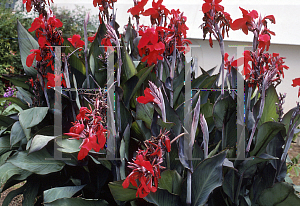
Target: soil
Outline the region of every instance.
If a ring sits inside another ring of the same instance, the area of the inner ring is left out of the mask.
[[[296,143],[292,143],[291,147],[288,152],[290,159],[297,156],[299,153],[300,155],[300,145],[299,147]],[[0,204],[1,206],[3,202],[8,193],[22,186],[26,182],[22,182],[6,190],[2,193],[1,192]],[[9,205],[10,206],[21,206],[22,204],[23,198],[23,194],[16,196]],[[296,185],[300,185],[300,175],[298,176],[297,177],[294,170],[291,170],[290,172],[290,176],[293,181],[294,184]]]

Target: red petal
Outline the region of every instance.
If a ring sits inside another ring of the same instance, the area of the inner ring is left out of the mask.
[[[202,12],[205,13],[209,12],[211,9],[211,4],[209,3],[204,3],[202,6]]]
[[[262,20],[269,19],[273,24],[277,23],[275,21],[275,17],[273,15],[269,15],[263,18],[265,19]]]
[[[143,96],[141,96],[137,98],[137,100],[139,103],[146,104],[152,101],[148,99]]]
[[[246,19],[242,18],[238,18],[240,19],[237,19],[230,24],[232,30],[237,30],[241,28],[242,28],[243,25],[246,24]]]
[[[35,53],[32,53],[28,55],[26,61],[26,63],[27,67],[31,67],[33,63],[34,59],[36,55]]]
[[[89,151],[86,149],[85,148],[81,148],[81,149],[78,154],[78,160],[82,160],[83,159],[87,156]]]
[[[124,181],[122,184],[122,185],[124,189],[129,187],[130,182],[129,179],[129,175]]]
[[[292,86],[294,87],[299,86],[300,86],[300,78],[296,78],[292,80],[293,82]]]

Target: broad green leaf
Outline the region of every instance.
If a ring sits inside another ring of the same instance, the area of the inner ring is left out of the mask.
[[[147,128],[151,128],[152,118],[153,118],[154,108],[153,104],[147,104],[137,103],[136,108],[136,120],[143,120],[145,123],[147,127]]]
[[[21,24],[18,20],[17,22],[18,40],[19,44],[21,60],[23,67],[27,75],[34,76],[38,75],[37,74],[37,71],[32,67],[36,64],[34,62],[31,67],[27,67],[26,62],[27,57],[30,53],[31,54],[30,50],[35,49],[39,49],[39,47],[38,43],[30,34]]]
[[[85,185],[80,185],[82,186],[73,186],[57,187],[49,189],[44,191],[44,203],[47,203],[52,202],[58,199],[65,198],[70,198],[76,193],[82,189]]]
[[[44,149],[41,150],[30,154],[24,151],[21,151],[17,153],[6,161],[20,168],[31,172],[34,173],[44,175],[42,174],[47,174],[60,171],[64,166],[65,164],[61,161],[53,159],[53,157]]]
[[[226,156],[226,151],[221,153],[217,155],[210,158],[208,158],[201,162],[195,169],[192,175],[192,204],[193,206],[205,204],[211,192],[216,188],[222,185],[222,166]]]
[[[120,56],[124,57],[122,59],[122,71],[125,75],[126,76],[126,80],[130,79],[130,78],[136,74],[137,74],[137,71],[130,56],[127,51],[125,47],[122,47],[122,55]]]
[[[82,141],[83,140],[69,139],[62,139],[62,140],[57,142],[57,143],[61,148],[57,149],[60,151],[66,153],[72,153],[79,152],[80,150],[79,146],[81,145]]]
[[[229,121],[231,114],[236,112],[236,105],[233,99],[229,96],[226,97],[217,101],[214,105],[213,110],[213,114],[215,122],[215,126],[220,130],[222,130],[222,125]]]
[[[21,100],[15,97],[7,97],[5,98],[0,98],[0,101],[5,100],[3,101],[8,101],[18,105],[19,106],[24,110],[24,109],[28,109],[28,106],[24,104]]]
[[[125,82],[125,84],[123,88],[124,92],[124,102],[126,107],[128,108],[129,106],[130,100],[137,91],[141,86],[144,82],[147,77],[151,71],[153,69],[154,65],[153,66],[144,68],[135,75]]]
[[[33,152],[35,152],[41,149],[47,145],[49,141],[50,141],[56,138],[56,136],[48,136],[40,135],[36,135],[32,140],[29,152],[29,154]]]
[[[98,199],[100,200],[94,199],[85,199],[77,197],[78,198],[67,198],[59,199],[53,202],[49,203],[46,203],[43,205],[48,206],[83,206],[108,206],[109,204],[104,200]]]
[[[4,163],[4,164],[0,166],[0,187],[2,187],[7,181],[8,180],[12,177],[12,176],[21,174],[23,171],[23,169],[19,168],[12,164],[8,162]]]
[[[151,136],[151,134],[150,129],[149,129],[144,125],[143,121],[139,120],[135,120],[137,121],[133,122],[131,127],[132,133],[131,135],[137,139],[141,141],[143,141],[150,138]]]
[[[28,76],[24,75],[16,75],[10,76],[2,75],[3,78],[8,80],[15,86],[21,87],[27,90],[29,90],[29,88],[30,88],[28,83],[24,83],[27,81],[28,81]],[[6,97],[9,98],[15,98],[13,97]]]
[[[13,123],[17,121],[7,116],[1,115],[0,116],[0,126],[7,127],[8,127],[13,124],[15,124]]]
[[[166,189],[168,192],[179,195],[181,190],[182,184],[182,178],[178,173],[176,170],[166,170],[161,173],[161,179],[159,179],[158,187],[162,189]]]
[[[227,173],[224,177],[224,181],[223,182],[222,187],[224,191],[228,196],[231,200],[233,202],[235,201],[235,197],[237,188],[238,186],[238,182],[239,180],[237,175],[236,174],[235,170],[231,169],[229,169]]]
[[[265,122],[259,127],[258,132],[256,136],[256,143],[254,148],[253,151],[250,152],[250,156],[258,156],[263,153],[264,153],[266,148],[268,144],[274,137],[277,133],[281,131],[285,132],[284,124],[276,122]]]
[[[158,189],[155,193],[151,193],[147,195],[144,199],[147,201],[156,205],[167,206],[179,206],[183,205],[181,203],[180,197],[177,195],[172,194],[170,193],[166,190]]]
[[[265,189],[260,196],[258,200],[260,206],[271,206],[275,205],[277,206],[300,205],[300,199],[296,194],[294,189],[293,186],[288,184],[289,183],[281,182],[277,182],[273,187]]]
[[[28,109],[21,112],[20,111],[19,120],[21,125],[23,129],[27,129],[32,127],[40,123],[45,117],[48,112],[48,107],[33,107],[35,108]]]
[[[10,150],[11,148],[10,143],[10,139],[9,135],[4,135],[6,136],[0,137],[0,155],[1,155]]]
[[[10,139],[10,143],[11,147],[15,145],[15,144],[19,142],[24,138],[25,138],[25,135],[19,121],[18,121],[14,123],[11,129]]]
[[[290,123],[291,117],[293,113],[296,109],[296,107],[295,107],[291,109],[283,116],[282,122],[285,126],[286,130],[286,133],[288,133],[288,131]],[[299,122],[300,115],[296,115],[298,116],[295,118],[295,122],[296,121],[298,120]]]
[[[258,127],[264,123],[270,121],[277,121],[279,116],[276,111],[276,103],[280,102],[279,101],[277,93],[273,85],[272,85],[266,90],[266,94],[264,108],[261,118],[258,123]],[[256,120],[256,118],[259,112],[259,110],[261,99],[254,105],[253,112],[253,114]]]
[[[108,185],[111,192],[115,200],[124,201],[130,201],[136,199],[136,195],[137,189],[130,184],[128,188],[124,189],[122,185],[123,181],[122,179],[122,181],[118,181],[110,182]]]
[[[16,95],[18,99],[19,99],[25,104],[29,107],[31,106],[33,102],[32,101],[32,94],[29,92],[20,87],[17,86],[16,89],[17,87],[18,91]]]

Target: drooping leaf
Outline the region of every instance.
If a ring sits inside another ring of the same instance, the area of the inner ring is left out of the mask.
[[[48,107],[33,107],[35,108],[28,109],[21,112],[20,111],[19,120],[21,125],[23,129],[27,129],[32,127],[40,123],[45,117],[48,112]]]
[[[110,182],[108,185],[111,192],[115,200],[124,201],[130,201],[135,199],[136,197],[136,195],[137,189],[131,185],[129,185],[129,187],[125,189],[124,189],[122,185],[123,181],[122,179],[122,181],[118,181]]]
[[[18,121],[14,123],[11,129],[10,139],[10,143],[11,147],[15,145],[15,144],[19,142],[24,138],[25,138],[25,135],[19,121]]]
[[[22,205],[25,206],[30,206],[34,205],[35,201],[36,201],[36,197],[38,193],[40,185],[40,182],[36,179],[30,178],[32,179],[28,179],[25,185],[26,185],[25,189],[23,193],[24,199],[22,202]]]
[[[34,173],[44,175],[42,174],[47,174],[59,171],[65,166],[64,162],[57,160],[53,159],[53,157],[44,149],[43,149],[36,152],[29,154],[25,151],[20,151],[12,156],[6,161],[20,168],[31,172]]]
[[[58,149],[60,151],[66,153],[72,153],[79,152],[80,150],[79,146],[80,146],[82,142],[81,140],[71,139],[62,139],[62,140],[57,142],[58,146],[62,147]]]
[[[258,199],[259,205],[266,206],[271,206],[275,205],[279,206],[296,205],[300,205],[300,199],[295,193],[293,186],[292,186],[287,183],[283,182],[278,182],[280,183],[277,183],[272,187],[264,190]]]
[[[44,191],[44,203],[47,203],[52,202],[58,199],[65,198],[70,198],[76,193],[82,189],[85,185],[80,185],[82,186],[73,186],[57,187],[49,189]]]
[[[40,135],[36,135],[32,140],[29,152],[29,154],[33,152],[35,152],[41,149],[47,145],[49,141],[50,141],[56,138],[56,136],[48,136]]]
[[[136,74],[137,74],[137,71],[130,56],[127,51],[125,47],[122,47],[122,55],[120,56],[124,57],[122,59],[122,72],[125,74],[126,80],[130,79],[130,78]]]
[[[10,143],[10,139],[9,135],[4,135],[6,136],[0,137],[0,146],[1,144],[0,149],[0,155],[1,155],[10,150],[11,148]]]
[[[18,20],[17,22],[18,40],[19,44],[21,60],[23,67],[27,75],[31,76],[35,76],[37,75],[37,71],[32,67],[34,66],[28,67],[27,68],[26,62],[27,56],[31,53],[30,50],[34,49],[38,49],[39,47],[38,43],[29,33],[21,24]],[[35,63],[32,64],[35,65]]]
[[[7,97],[3,98],[0,98],[0,101],[4,100],[2,101],[8,101],[13,103],[19,106],[23,109],[28,109],[28,106],[24,104],[21,100],[15,97]]]
[[[7,127],[8,127],[13,124],[15,123],[13,122],[17,121],[7,116],[1,115],[0,116],[0,126]]]
[[[136,108],[136,120],[142,120],[144,121],[146,126],[150,129],[151,128],[151,124],[154,110],[154,108],[153,104],[145,104],[137,103]]]
[[[195,169],[192,175],[192,205],[196,206],[197,205],[203,205],[207,200],[210,193],[216,188],[222,185],[222,166],[226,156],[226,152],[223,152],[210,158],[208,158],[201,162]]]
[[[23,169],[19,168],[12,164],[8,162],[4,163],[4,164],[0,166],[0,185],[2,188],[2,185],[6,183],[12,176],[21,174],[23,171]]]
[[[32,101],[32,94],[29,92],[20,87],[17,86],[16,89],[17,87],[18,91],[16,95],[18,99],[19,99],[25,104],[29,107],[31,106],[33,102]]]

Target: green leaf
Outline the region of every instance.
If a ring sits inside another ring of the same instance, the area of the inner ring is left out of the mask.
[[[176,170],[165,170],[165,171],[161,173],[161,179],[159,179],[158,187],[162,189],[164,189],[168,190],[168,192],[179,195],[181,190],[182,184],[181,186],[182,181],[182,177],[180,176]]]
[[[0,155],[1,155],[10,150],[11,149],[10,144],[10,139],[9,135],[4,135],[6,136],[0,137]]]
[[[36,64],[34,62],[33,66],[29,67],[26,66],[26,60],[28,55],[31,54],[30,50],[35,49],[39,49],[39,47],[38,43],[30,34],[21,24],[18,20],[17,22],[18,40],[19,44],[21,60],[23,67],[27,75],[34,76],[36,76],[37,75],[37,71],[32,67]]]
[[[265,122],[259,127],[258,132],[256,138],[256,143],[254,148],[253,151],[250,152],[250,156],[258,156],[263,153],[264,153],[266,148],[268,144],[274,137],[277,133],[281,131],[285,132],[284,124],[276,122]]]
[[[2,185],[5,184],[12,176],[21,174],[24,171],[20,168],[19,168],[12,164],[8,162],[4,163],[4,164],[0,166],[0,187],[4,186]]]
[[[276,111],[276,103],[280,102],[279,101],[277,93],[273,85],[271,85],[266,91],[265,103],[263,112],[261,118],[258,123],[258,127],[264,123],[270,121],[277,121],[279,116]],[[253,114],[256,120],[256,118],[259,112],[259,110],[261,99],[254,105],[253,112]]]
[[[147,201],[156,205],[167,206],[180,206],[182,205],[180,199],[181,198],[177,195],[172,194],[165,190],[158,189],[155,193],[152,193],[152,192],[145,197],[144,199]]]
[[[29,154],[33,152],[39,151],[41,149],[45,147],[48,143],[50,141],[56,138],[56,136],[48,136],[40,135],[36,135],[32,140],[29,152]]]
[[[53,202],[49,203],[46,203],[43,205],[48,206],[71,206],[69,205],[76,206],[108,206],[109,204],[104,200],[98,199],[100,200],[92,199],[74,198],[62,198],[64,199],[59,199]]]
[[[151,71],[153,69],[154,65],[153,66],[144,68],[135,75],[125,82],[125,84],[123,88],[124,92],[124,102],[126,107],[128,108],[129,106],[130,101],[133,96],[141,86],[144,82],[147,77]]]
[[[17,153],[6,161],[20,168],[31,172],[34,173],[44,175],[42,174],[47,174],[60,171],[64,166],[65,164],[61,161],[53,159],[53,157],[44,149],[41,150],[30,154],[24,151],[21,151]]]
[[[16,89],[17,87],[18,91],[16,95],[18,99],[19,99],[25,104],[29,107],[32,105],[32,98],[31,100],[32,95],[31,93],[27,91],[22,88],[17,86]]]
[[[8,101],[18,105],[19,106],[24,110],[24,109],[28,109],[28,106],[24,104],[21,100],[15,97],[8,97],[4,98],[0,98],[0,102],[1,101],[5,100],[3,101]]]
[[[242,174],[254,165],[271,160],[277,159],[271,156],[266,154],[262,154],[262,155],[259,156],[261,157],[251,157],[245,160],[239,165],[238,170],[239,174]]]
[[[0,116],[0,126],[7,127],[8,127],[13,124],[15,124],[13,123],[17,121],[7,116],[1,115]]]
[[[144,125],[143,121],[139,120],[135,120],[137,121],[133,122],[131,128],[132,132],[132,136],[136,138],[141,141],[143,141],[150,138],[151,136],[151,134],[150,129],[149,129]]]
[[[70,198],[76,193],[82,189],[85,185],[80,185],[82,186],[73,186],[57,187],[50,189],[44,191],[44,203],[47,203],[52,202],[58,199],[65,198]]]
[[[35,108],[28,109],[21,112],[20,111],[19,120],[21,125],[23,129],[27,129],[32,127],[40,123],[45,117],[48,112],[48,107],[33,107]]]
[[[2,75],[3,78],[10,81],[14,86],[16,86],[24,88],[24,89],[29,90],[29,84],[28,84],[24,82],[28,81],[28,76],[24,75],[15,75],[11,76],[7,75]],[[8,98],[16,98],[14,97],[5,97]]]
[[[130,56],[127,51],[125,47],[122,47],[122,64],[123,62],[122,67],[122,72],[124,72],[126,77],[126,80],[130,79],[133,76],[137,74],[137,71]]]
[[[137,103],[136,108],[136,120],[143,120],[145,123],[146,127],[150,129],[151,127],[152,120],[154,111],[154,108],[153,104],[147,104]]]
[[[213,111],[213,115],[215,122],[215,126],[220,130],[222,130],[223,124],[229,121],[231,114],[236,112],[236,105],[233,99],[229,96],[225,97],[226,98],[221,99],[214,104]]]
[[[25,138],[25,135],[19,121],[18,121],[14,123],[11,129],[10,139],[10,143],[11,147],[15,145],[15,144],[19,142],[24,138]]]
[[[115,200],[124,201],[130,201],[136,199],[136,195],[137,189],[130,184],[128,188],[124,189],[122,185],[123,181],[122,179],[122,181],[118,181],[110,182],[108,185],[111,192]]]
[[[210,193],[216,188],[222,185],[222,165],[225,159],[227,151],[220,153],[217,155],[210,158],[208,158],[203,161],[197,166],[192,175],[192,205],[202,205],[206,202],[208,198]]]
[[[286,131],[287,134],[289,128],[291,117],[293,113],[297,108],[295,107],[291,109],[284,115],[284,116],[282,120],[282,123],[285,125]],[[298,113],[297,116],[295,119],[295,121],[299,121],[300,116]]]
[[[82,142],[81,140],[71,139],[62,139],[62,140],[57,142],[58,146],[62,147],[58,149],[60,151],[66,153],[72,153],[79,152],[80,150],[80,148],[79,148]]]
[[[260,196],[258,200],[260,206],[272,206],[274,205],[279,206],[296,205],[300,205],[300,198],[297,196],[293,187],[287,183],[283,182],[278,182],[280,183],[276,183],[273,187],[265,189]]]

